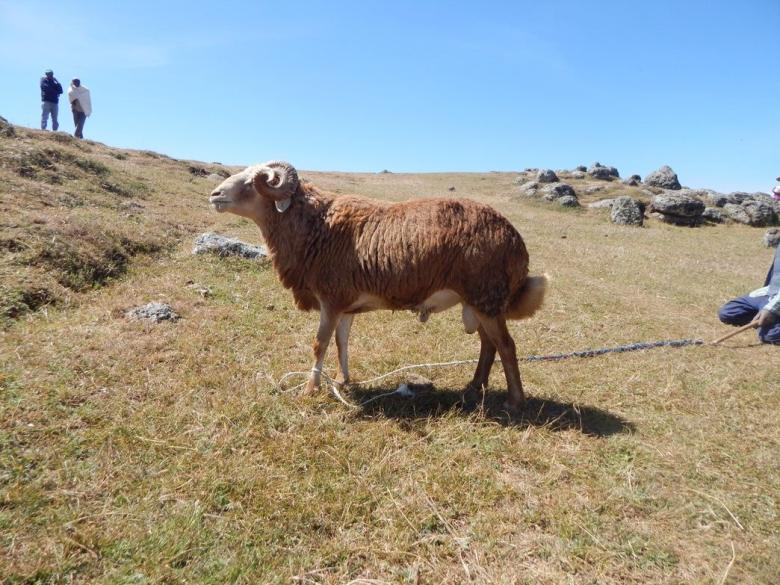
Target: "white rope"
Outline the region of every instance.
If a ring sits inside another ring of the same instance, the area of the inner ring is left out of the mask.
[[[619,346],[558,354],[540,355],[534,355],[519,359],[518,361],[556,361],[573,357],[592,357],[609,353],[618,353],[649,349],[662,346],[679,347],[690,345],[704,345],[703,341],[699,339],[683,339],[679,340],[665,340],[653,342],[642,342]],[[315,366],[308,372],[289,372],[283,375],[278,383],[280,387],[285,380],[295,375],[304,375],[308,376],[312,373],[318,374],[326,378],[329,383],[331,391],[338,400],[350,408],[359,408],[378,399],[394,395],[409,396],[409,388],[404,384],[400,385],[396,390],[378,395],[356,405],[345,400],[338,390],[338,382]],[[398,373],[412,369],[421,368],[447,367],[477,363],[477,359],[444,362],[415,364],[401,367],[384,374],[356,383],[363,385],[378,381]],[[304,386],[306,382],[289,389],[295,390]]]

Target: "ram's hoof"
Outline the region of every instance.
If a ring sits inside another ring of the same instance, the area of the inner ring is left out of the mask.
[[[308,380],[304,389],[303,394],[309,396],[317,394],[319,391],[320,387],[319,383],[316,383],[313,379]]]

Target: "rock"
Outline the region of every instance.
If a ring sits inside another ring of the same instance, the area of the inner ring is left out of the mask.
[[[558,204],[564,207],[579,207],[580,204],[576,196],[572,195],[566,195],[556,199]]]
[[[13,125],[9,123],[6,119],[0,116],[0,136],[11,138],[15,137],[16,133]]]
[[[580,165],[576,167],[575,171],[580,172],[585,172],[587,171],[587,167],[583,165]]]
[[[773,206],[767,202],[753,199],[742,202],[742,206],[749,218],[749,225],[755,227],[763,227],[775,224],[777,220],[777,217]]]
[[[763,200],[746,199],[741,204],[733,203],[726,203],[723,208],[726,215],[731,219],[736,222],[755,227],[762,227],[774,224],[778,221],[778,216],[774,206],[771,202]]]
[[[606,208],[611,209],[612,205],[614,204],[615,198],[610,198],[608,199],[604,199],[589,203],[587,207],[594,209],[602,209]]]
[[[744,192],[732,192],[727,195],[729,203],[735,203],[740,204],[743,202],[752,198],[751,194]]]
[[[637,186],[641,184],[641,177],[635,174],[630,176],[630,177],[623,181],[624,184],[631,186]]]
[[[673,190],[680,190],[682,187],[675,172],[668,166],[664,165],[659,169],[647,175],[644,182],[648,185]]]
[[[519,186],[519,190],[521,195],[528,197],[534,197],[537,195],[539,187],[539,183],[535,181],[529,181]]]
[[[763,241],[765,246],[770,247],[778,247],[780,244],[780,228],[771,228],[764,234]]]
[[[721,209],[717,207],[706,207],[702,215],[705,220],[714,223],[723,223],[729,220],[728,214]]]
[[[456,188],[453,186],[449,186],[448,189],[448,191],[452,192],[456,191]]]
[[[652,211],[668,215],[684,217],[700,217],[704,210],[705,206],[703,202],[693,197],[685,195],[668,193],[666,194],[657,195],[652,199],[651,208]]]
[[[728,195],[712,191],[709,191],[705,198],[714,206],[719,208],[723,207],[726,203],[736,203],[736,201],[731,200]]]
[[[378,173],[381,174],[392,174],[392,172],[390,170],[384,169]]]
[[[222,257],[229,256],[237,256],[248,259],[264,260],[268,258],[268,252],[266,248],[262,246],[256,246],[244,243],[237,239],[225,237],[218,234],[207,232],[197,237],[192,252],[194,254],[214,253]]]
[[[722,207],[723,211],[728,218],[739,223],[748,225],[750,221],[750,217],[740,204],[734,203],[727,203]]]
[[[149,302],[148,304],[130,309],[125,314],[126,318],[133,320],[142,320],[157,323],[165,320],[175,322],[181,318],[168,303]]]
[[[555,183],[544,188],[544,199],[548,201],[553,201],[565,196],[571,196],[576,198],[576,194],[573,188],[569,185],[565,183]]]
[[[570,173],[571,178],[576,179],[583,179],[587,176],[586,172],[578,170],[575,170]]]
[[[619,178],[619,174],[616,168],[614,167],[602,165],[598,162],[595,162],[587,171],[588,174],[594,178],[604,180],[611,180],[615,178]]]
[[[634,199],[628,196],[622,196],[615,199],[611,207],[611,222],[621,225],[631,225],[642,226],[644,218],[642,206]]]
[[[558,177],[554,171],[550,169],[540,169],[537,174],[536,181],[540,183],[554,183],[559,181]]]
[[[206,179],[216,183],[222,182],[223,178],[222,176],[216,173],[210,173],[206,178]]]
[[[205,168],[195,165],[188,165],[188,169],[191,174],[195,176],[204,177],[208,176],[210,173]]]

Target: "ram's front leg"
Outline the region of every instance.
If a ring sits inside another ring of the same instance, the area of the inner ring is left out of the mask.
[[[313,345],[314,361],[310,376],[305,389],[305,394],[311,394],[317,391],[320,387],[322,369],[326,352],[331,338],[339,321],[340,315],[321,305],[320,316],[320,322],[316,338]]]

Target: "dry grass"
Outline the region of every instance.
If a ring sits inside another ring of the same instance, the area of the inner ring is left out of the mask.
[[[80,149],[107,168],[112,179],[140,181],[148,187],[137,222],[165,242],[154,255],[138,254],[104,287],[71,292],[71,302],[22,315],[0,334],[0,574],[5,583],[120,583],[191,582],[222,583],[772,583],[778,574],[778,437],[777,350],[746,334],[721,346],[662,350],[556,363],[520,364],[531,400],[524,418],[508,421],[500,411],[503,376],[499,366],[483,408],[465,413],[458,404],[472,367],[424,371],[436,388],[413,399],[387,398],[353,412],[326,395],[306,400],[274,383],[287,371],[308,369],[316,315],[297,312],[269,268],[243,261],[190,256],[191,233],[211,229],[257,242],[260,233],[248,222],[210,213],[205,202],[210,184],[173,160],[78,142],[56,148]],[[762,278],[771,254],[760,246],[760,231],[734,225],[685,230],[651,222],[642,230],[613,226],[603,212],[566,210],[512,196],[514,174],[356,175],[305,173],[317,185],[391,199],[412,196],[468,196],[491,203],[513,220],[528,241],[534,272],[549,271],[554,281],[545,310],[531,321],[512,324],[521,356],[648,340],[689,337],[714,338],[723,331],[715,319],[716,306]],[[476,358],[479,340],[463,334],[456,311],[419,325],[409,314],[374,313],[356,319],[352,344],[353,373],[361,380],[406,364]],[[55,206],[17,213],[41,216],[51,228],[62,216],[85,227],[122,230],[120,209],[96,201],[72,209]],[[123,309],[152,300],[170,301],[184,319],[154,326],[123,320]],[[6,174],[16,202],[39,202],[50,183]],[[347,394],[354,402],[394,388],[403,376],[373,386],[352,388]],[[84,175],[79,187],[58,186],[65,194],[102,197]],[[34,241],[36,224],[18,221],[14,240]],[[22,138],[36,148],[48,147],[49,137],[31,131]],[[210,287],[214,294],[204,299],[190,282]],[[4,193],[4,222],[13,207]]]

